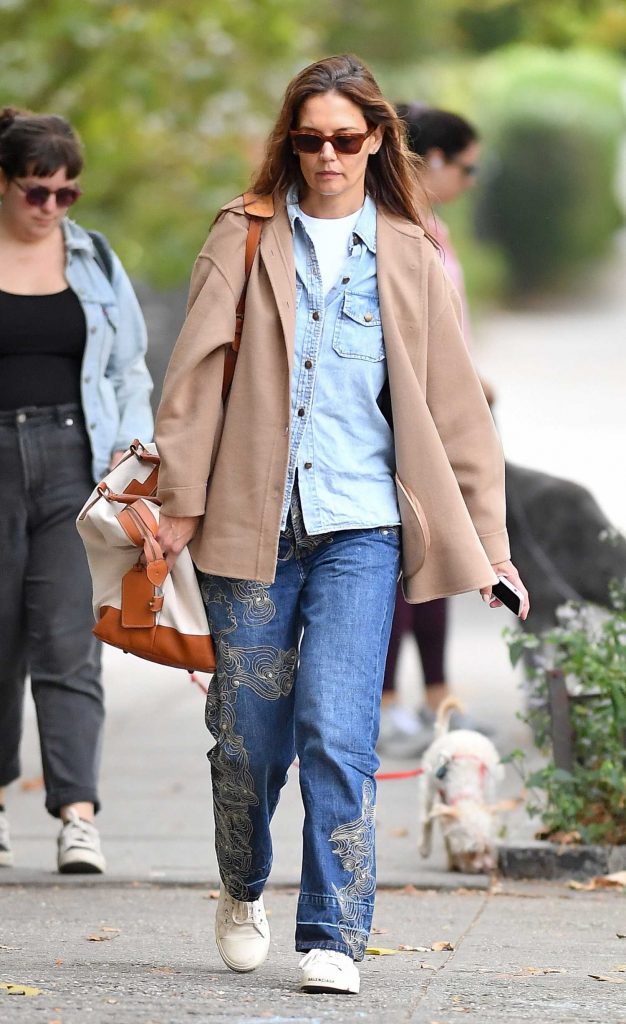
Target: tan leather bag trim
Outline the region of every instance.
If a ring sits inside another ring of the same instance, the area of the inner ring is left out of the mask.
[[[149,628],[156,626],[156,610],[150,607],[154,597],[154,586],[149,580],[144,566],[136,564],[122,577],[121,592],[121,612],[120,617],[121,625],[126,629]]]
[[[122,624],[120,610],[107,606],[102,606],[100,620],[93,629],[94,634],[104,642],[149,661],[193,671],[215,672],[215,654],[212,638],[208,636],[192,636],[180,633],[173,628],[159,625],[151,628],[126,630]]]

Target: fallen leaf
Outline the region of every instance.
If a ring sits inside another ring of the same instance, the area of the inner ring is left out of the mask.
[[[170,975],[177,973],[180,973],[173,968],[168,966],[158,966],[160,967],[155,967],[151,969],[151,973],[159,973],[163,974]]]
[[[586,882],[580,882],[576,880],[571,880],[567,883],[570,888],[580,891],[593,891],[605,889],[620,889],[626,887],[626,871],[620,871],[614,873],[595,877]]]
[[[548,968],[528,966],[523,968],[524,973],[531,975],[538,975],[561,974],[567,973],[564,969]]]
[[[439,941],[431,944],[431,951],[439,952],[444,951],[454,951],[454,946],[448,941]]]
[[[375,927],[372,927],[371,932],[371,934],[379,935],[382,934],[388,934],[388,929]]]
[[[420,895],[420,891],[412,884],[408,884],[398,891],[403,895],[415,896]]]
[[[55,966],[61,966],[64,962],[64,960],[60,958],[57,958],[55,961]]]
[[[393,837],[403,837],[408,836],[409,832],[408,828],[404,827],[396,827],[389,830],[389,835]]]
[[[13,947],[6,945],[0,945],[0,950],[5,951],[18,951],[22,948],[20,947]]]
[[[616,933],[616,937],[619,939],[626,939],[626,933],[618,933],[620,932]],[[10,947],[6,947],[4,948],[8,948]]]
[[[626,973],[626,964],[616,964],[612,969],[613,972],[624,973]]]
[[[429,947],[419,946],[415,946],[402,944],[397,947],[399,951],[416,952],[420,952],[422,953],[431,951]]]
[[[626,979],[616,978],[607,975],[593,974],[589,974],[589,977],[595,980],[617,984],[626,984]]]
[[[116,999],[110,998],[106,1000],[107,1004],[113,1005],[117,1004],[118,1000]]]
[[[0,982],[0,989],[5,989],[9,995],[21,995],[31,997],[42,994],[42,990],[33,987],[17,984],[4,982]]]
[[[108,934],[93,934],[88,936],[87,937],[87,941],[95,942],[99,942],[108,941],[116,937],[116,935]]]
[[[215,900],[219,899],[219,889],[213,889],[208,891],[207,895],[202,898],[210,900]]]
[[[365,951],[366,955],[393,955],[399,952],[395,949],[380,947],[367,947]]]
[[[437,971],[437,967],[434,965],[428,964],[424,962],[420,962],[420,967],[421,969]]]
[[[109,933],[114,933],[119,934],[121,931],[121,929],[115,927],[101,926],[101,931]]]
[[[26,792],[42,790],[44,787],[44,780],[42,775],[22,780],[20,784],[20,789],[22,792]]]

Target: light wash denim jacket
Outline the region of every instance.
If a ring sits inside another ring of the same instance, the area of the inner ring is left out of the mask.
[[[333,288],[324,296],[314,246],[300,219],[296,193],[292,191],[288,198],[288,213],[294,236],[297,303],[295,351],[291,382],[290,451],[282,517],[285,528],[296,472],[300,500],[306,531],[311,535],[338,530],[368,528],[401,524],[395,485],[395,458],[393,434],[377,402],[388,376],[378,296],[376,269],[376,206],[369,196],[356,223],[348,258]]]
[[[144,358],[147,346],[146,326],[135,293],[118,257],[113,253],[113,275],[111,284],[95,260],[93,241],[87,232],[74,222],[66,218],[62,222],[66,252],[65,276],[68,283],[79,299],[84,312],[86,323],[86,342],[81,371],[81,395],[86,427],[92,450],[92,470],[95,480],[99,481],[107,472],[112,452],[126,448],[136,436],[145,443],[152,441],[153,423],[150,402],[152,383]]]

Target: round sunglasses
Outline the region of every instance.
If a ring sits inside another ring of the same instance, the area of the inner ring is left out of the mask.
[[[71,206],[78,200],[82,193],[80,189],[76,186],[64,186],[54,190],[48,188],[44,186],[27,186],[23,185],[15,179],[13,179],[18,188],[24,193],[26,201],[30,206],[42,208],[47,202],[50,196],[54,195],[58,207],[63,208],[67,208]]]
[[[326,142],[330,142],[335,152],[348,155],[354,155],[359,153],[365,141],[375,130],[376,125],[365,132],[356,132],[352,133],[338,132],[327,135],[313,129],[296,129],[289,132],[294,147],[299,153],[316,154],[320,152]]]

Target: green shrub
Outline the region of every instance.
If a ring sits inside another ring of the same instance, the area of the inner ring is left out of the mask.
[[[481,124],[493,159],[483,178],[477,202],[477,227],[479,235],[499,245],[506,261],[510,288],[518,293],[566,282],[569,274],[605,253],[621,220],[614,189],[618,148],[623,130],[619,64],[608,57],[582,52],[558,53],[519,47],[484,61],[475,86],[475,102],[481,106]]]
[[[537,747],[547,759],[546,765],[524,778],[531,795],[527,808],[531,814],[541,814],[547,836],[572,833],[584,842],[614,844],[626,842],[626,586],[615,583],[612,588],[612,611],[599,623],[587,606],[567,605],[563,611],[560,626],[539,636],[528,634],[510,634],[509,642],[511,660],[515,665],[526,651],[533,651],[529,671],[530,698],[528,712],[519,716],[532,727]],[[570,693],[579,699],[569,700],[573,747],[573,763],[570,771],[556,766],[552,756],[551,725],[547,702],[550,677],[556,672],[562,675]],[[524,771],[524,753],[516,751],[503,760],[514,761]]]

